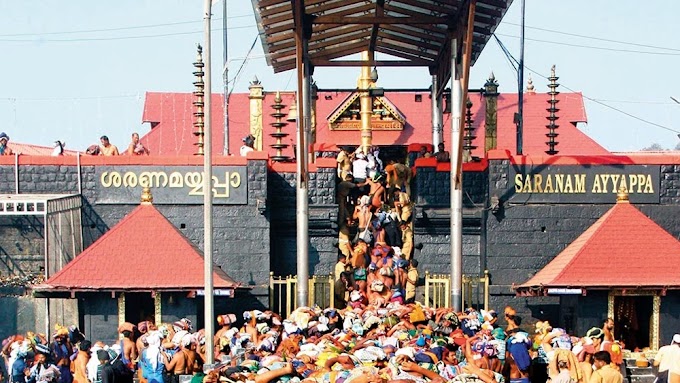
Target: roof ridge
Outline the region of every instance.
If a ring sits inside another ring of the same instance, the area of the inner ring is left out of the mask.
[[[552,279],[556,280],[562,276],[566,272],[570,265],[574,263],[577,258],[583,253],[585,248],[589,244],[589,240],[593,238],[597,233],[601,231],[605,223],[611,216],[616,208],[622,204],[615,204],[583,232],[557,255],[553,260],[555,260],[561,254],[592,229],[594,230],[585,239],[585,241],[572,256],[559,273]]]
[[[57,277],[64,273],[71,268],[81,260],[83,254],[87,252],[92,251],[100,246],[104,239],[110,236],[112,232],[119,230],[123,223],[129,220],[134,215],[141,211],[141,208],[149,206],[153,207],[153,205],[142,205],[140,204],[134,209],[126,215],[123,219],[119,221],[111,228],[107,231],[100,237],[94,241],[91,245],[86,248],[77,255],[61,269],[53,275],[48,277],[48,279],[52,279]]]

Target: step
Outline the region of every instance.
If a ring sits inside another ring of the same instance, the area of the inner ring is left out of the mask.
[[[656,380],[656,376],[649,374],[645,375],[630,376],[628,377],[630,382],[631,383],[652,383]]]
[[[629,375],[653,375],[653,368],[651,367],[634,367],[630,366],[632,367],[626,367],[629,373]]]

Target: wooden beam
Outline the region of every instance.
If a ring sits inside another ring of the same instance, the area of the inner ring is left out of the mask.
[[[432,62],[428,60],[421,57],[412,55],[403,51],[394,49],[389,46],[385,46],[385,44],[381,44],[376,47],[376,51],[382,53],[409,60],[415,61],[417,60],[427,64],[423,66],[429,66]]]
[[[386,12],[387,10],[390,14],[395,13],[411,17],[433,16],[429,13],[419,12],[415,10],[408,8],[400,7],[393,4],[395,3],[390,3],[384,7]],[[441,24],[449,24],[450,17],[446,16],[441,17],[446,19],[446,21]]]
[[[339,20],[346,20],[348,15],[359,13],[367,12],[373,9],[373,4],[366,4],[364,5],[333,13],[332,15],[326,16],[318,16],[321,17],[331,17],[336,18]],[[291,30],[291,25],[281,25],[277,27],[273,27],[267,28],[265,23],[265,32],[268,36],[283,32],[287,32],[284,39],[293,38],[294,33]],[[318,28],[313,28],[313,32],[316,32],[337,27],[335,26],[318,26]],[[340,21],[332,24],[359,24],[344,21]],[[326,24],[315,22],[318,17],[312,22],[315,24]],[[270,42],[268,37],[266,41]]]
[[[336,28],[330,29],[326,31],[312,35],[312,37],[309,41],[311,51],[315,42],[316,43],[321,42],[326,40],[332,38],[361,30],[367,32],[370,27],[363,25],[347,27],[348,26],[341,26],[337,25]],[[283,50],[287,49],[294,48],[295,44],[294,40],[287,40],[281,43],[273,44],[269,45],[270,52],[271,51]]]
[[[428,41],[434,41],[438,44],[443,44],[446,39],[446,33],[440,33],[430,34],[420,31],[412,30],[412,29],[397,25],[382,25],[381,29],[385,30],[399,33],[410,36],[419,38]]]
[[[367,37],[367,32],[363,30],[353,33],[349,33],[341,34],[340,37],[331,39],[326,39],[323,41],[318,41],[314,44],[308,44],[308,52],[312,53],[316,51],[321,51],[326,48],[343,44],[344,42],[357,40],[363,38]],[[291,49],[278,49],[273,53],[269,55],[274,61],[283,57],[287,57],[295,54],[295,48]]]
[[[391,3],[400,3],[405,4],[434,12],[439,13],[455,14],[457,11],[456,6],[450,7],[441,3],[436,4],[432,2],[432,3],[426,1],[414,0],[396,0]]]
[[[470,69],[472,50],[473,33],[475,16],[476,0],[471,0],[468,9],[466,28],[464,39],[462,63],[461,83],[462,91],[462,101],[460,107],[460,112],[459,135],[457,153],[458,158],[456,163],[458,167],[456,170],[456,180],[458,187],[462,187],[462,181],[463,146],[465,130],[465,113],[468,96],[468,90]],[[451,189],[455,186],[451,184]]]
[[[391,60],[379,60],[373,62],[374,66],[381,67],[420,67],[429,65],[429,62],[422,60],[399,61]],[[359,67],[364,66],[367,62],[360,60],[350,60],[334,61],[318,59],[311,62],[316,66],[321,67]]]
[[[401,51],[408,53],[416,57],[431,59],[435,59],[437,57],[437,53],[430,53],[426,51],[421,51],[418,49],[409,47],[405,47],[397,44],[390,43],[388,40],[399,42],[398,40],[392,38],[384,37],[383,38],[379,45],[387,47],[394,50]]]
[[[368,39],[362,39],[362,40],[352,43],[345,45],[341,47],[319,51],[315,52],[312,56],[314,58],[329,58],[329,56],[334,55],[341,53],[342,55],[336,57],[341,57],[346,54],[350,54],[359,52],[367,47]]]
[[[344,17],[332,15],[323,15],[318,17],[313,20],[313,24],[421,24],[425,25],[440,24],[448,24],[448,18],[427,16],[411,17],[384,17],[362,16]]]
[[[369,44],[369,49],[368,47],[369,52],[375,52],[375,50],[378,34],[379,24],[373,24],[372,27]],[[376,17],[384,17],[384,4],[385,0],[377,0],[376,3],[375,13]]]
[[[385,30],[378,33],[379,37],[403,43],[413,45],[415,49],[415,47],[421,47],[432,51],[437,52],[440,45],[430,41],[426,41],[421,39],[416,39],[395,34]]]

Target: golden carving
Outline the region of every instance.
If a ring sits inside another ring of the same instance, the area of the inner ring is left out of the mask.
[[[118,326],[122,326],[126,321],[125,298],[125,293],[120,293],[119,297],[118,298]]]
[[[250,111],[249,124],[250,132],[255,138],[254,150],[261,152],[262,148],[263,120],[262,116],[263,110],[263,102],[264,94],[262,85],[256,77],[249,87]]]
[[[153,197],[150,189],[148,186],[144,187],[143,186],[141,198],[141,203],[145,204],[149,204],[153,203]]]
[[[154,314],[155,324],[159,325],[162,321],[162,313],[161,309],[162,305],[161,294],[160,292],[156,292],[154,298]]]
[[[652,315],[650,327],[650,339],[651,345],[650,345],[653,350],[658,350],[660,341],[659,338],[660,316],[660,312],[661,298],[657,292],[653,298],[653,302]]]
[[[328,119],[330,130],[352,130],[357,131],[362,129],[362,122],[360,119],[360,104],[359,93],[354,93],[347,98],[331,115]],[[386,97],[375,97],[372,102],[373,109],[370,118],[371,130],[403,130],[405,123],[405,119],[391,103]]]
[[[622,186],[618,189],[617,198],[617,203],[629,203],[629,197],[626,186]],[[651,175],[650,177],[650,185],[651,183]]]

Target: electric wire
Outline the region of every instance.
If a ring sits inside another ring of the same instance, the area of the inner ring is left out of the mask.
[[[34,36],[55,35],[102,32],[117,31],[138,29],[155,28],[160,27],[181,25],[202,23],[202,20],[197,20],[193,21],[184,21],[155,24],[132,26],[108,28],[99,29],[81,30],[54,32],[27,33],[7,34],[0,34],[0,37],[13,37]],[[226,18],[229,19],[249,17],[253,15],[238,15],[236,16],[230,16]],[[216,18],[212,20],[218,21],[223,20],[223,18]]]
[[[67,42],[65,43],[74,42],[99,41],[125,40],[164,37],[196,34],[203,33],[203,31],[189,31],[185,32],[179,32],[148,35],[125,36],[107,37],[78,38],[66,39],[44,39],[40,38],[36,39],[0,39],[0,42],[35,42],[39,43],[48,42]],[[251,28],[255,25],[249,25],[247,26],[240,26],[228,27],[229,30]],[[222,27],[218,29],[212,29],[211,32],[220,32],[224,30]]]
[[[653,122],[637,116],[625,111],[612,106],[597,99],[591,98],[581,92],[583,98],[590,101],[610,109],[634,119],[647,124],[678,134],[680,134],[680,131],[675,130],[666,126]],[[525,68],[536,75],[544,79],[549,80],[549,78],[525,65],[524,66]],[[561,83],[560,86],[572,92],[578,92]],[[518,61],[510,53],[510,57],[516,62]]]
[[[564,35],[568,36],[581,38],[613,43],[620,44],[624,44],[630,46],[635,46],[647,48],[673,51],[680,52],[680,49],[658,46],[647,44],[634,43],[626,41],[609,39],[605,38],[583,35],[567,32],[544,28],[536,27],[525,26],[526,28],[541,31]],[[520,26],[520,24],[509,22],[502,22],[505,24],[516,26]]]

